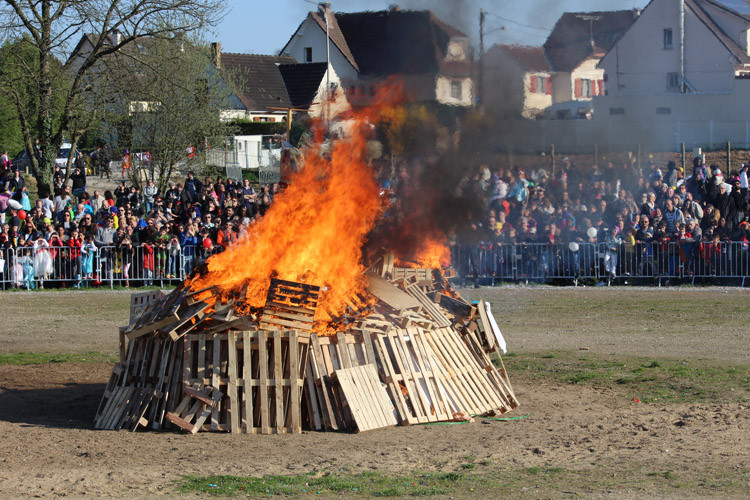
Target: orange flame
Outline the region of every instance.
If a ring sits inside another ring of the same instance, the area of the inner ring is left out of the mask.
[[[249,229],[249,236],[224,252],[211,257],[207,262],[208,271],[193,278],[189,285],[194,291],[215,284],[224,295],[242,290],[246,286],[246,299],[240,306],[244,311],[264,306],[272,277],[320,286],[328,289],[321,296],[315,319],[324,321],[346,308],[346,299],[365,288],[361,248],[380,211],[381,205],[378,188],[366,158],[368,140],[372,133],[372,124],[388,121],[393,114],[393,110],[403,99],[402,86],[390,82],[380,87],[373,99],[373,104],[363,109],[352,111],[344,124],[345,136],[324,143],[327,132],[322,121],[315,123],[315,143],[304,153],[304,167],[290,176],[288,188],[278,195],[262,219]]]

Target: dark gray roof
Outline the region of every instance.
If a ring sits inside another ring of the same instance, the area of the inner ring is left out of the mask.
[[[232,74],[232,78],[237,80],[241,87],[237,94],[244,107],[249,111],[267,111],[265,107],[290,107],[291,103],[285,84],[277,64],[288,64],[297,62],[290,56],[279,56],[227,53],[221,52],[221,70]]]
[[[280,64],[278,68],[284,81],[292,106],[303,108],[308,108],[315,98],[316,94],[325,75],[327,63],[300,63],[298,64]]]
[[[603,54],[609,51],[634,22],[638,15],[632,10],[608,11],[575,13],[565,12],[558,21],[544,44],[544,48],[553,67],[557,71],[571,72],[589,57],[595,54]],[[593,32],[594,47],[590,44]]]

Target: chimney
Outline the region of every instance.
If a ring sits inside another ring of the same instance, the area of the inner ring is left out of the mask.
[[[211,56],[214,64],[217,68],[221,68],[221,43],[217,42],[213,42],[210,46],[211,48]]]
[[[324,17],[325,18],[328,13],[330,13],[331,4],[328,2],[321,2],[319,3],[318,4],[318,14]]]
[[[390,14],[391,13],[396,12],[400,12],[401,10],[400,6],[399,5],[394,3],[395,4],[390,4],[388,8]]]

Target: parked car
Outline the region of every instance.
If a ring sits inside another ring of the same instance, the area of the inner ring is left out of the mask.
[[[63,172],[67,169],[67,164],[72,148],[72,144],[68,143],[63,143],[60,148],[57,155],[55,160],[55,164],[59,166]]]

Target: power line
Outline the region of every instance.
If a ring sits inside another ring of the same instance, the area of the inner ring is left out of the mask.
[[[542,27],[525,24],[511,19],[505,18],[496,14],[489,12],[484,12],[487,14],[509,23],[528,28],[549,32],[551,31],[551,29]]]

